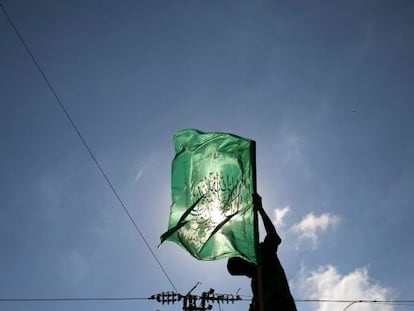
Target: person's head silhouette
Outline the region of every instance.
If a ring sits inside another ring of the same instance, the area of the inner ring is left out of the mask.
[[[256,265],[245,260],[239,257],[231,257],[233,258],[229,258],[227,264],[227,268],[228,272],[232,275],[241,275],[246,276],[250,278],[254,277],[253,276],[256,272]]]

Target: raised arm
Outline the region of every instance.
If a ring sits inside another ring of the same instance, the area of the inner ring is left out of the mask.
[[[281,239],[278,234],[275,227],[263,208],[262,203],[262,201],[260,195],[256,194],[254,194],[253,199],[254,204],[262,219],[266,232],[265,243],[267,244],[268,243],[277,249],[277,246],[281,243]]]

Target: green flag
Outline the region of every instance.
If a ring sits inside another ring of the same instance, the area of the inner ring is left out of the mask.
[[[169,221],[168,231],[161,236],[161,243],[167,240],[172,241],[184,248],[197,259],[210,260],[238,256],[255,263],[257,262],[256,252],[257,244],[255,225],[255,214],[253,206],[252,197],[255,190],[255,143],[251,140],[230,134],[220,133],[206,133],[196,130],[188,129],[179,131],[174,134],[175,150],[176,154],[172,164],[172,203]]]

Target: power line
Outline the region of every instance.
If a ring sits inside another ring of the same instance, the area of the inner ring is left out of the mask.
[[[120,204],[130,220],[146,246],[161,269],[167,279],[173,288],[173,289],[177,291],[176,287],[156,255],[150,246],[148,242],[136,223],[132,217],[129,211],[110,180],[97,159],[94,154],[91,148],[84,138],[80,131],[78,127],[70,115],[62,101],[60,99],[39,63],[29,48],[25,41],[23,37],[15,25],[11,17],[1,2],[0,1],[0,6],[3,12],[17,36],[32,60],[43,79],[54,96],[57,102],[79,138],[84,146],[114,195]]]
[[[414,300],[368,300],[362,299],[358,300],[346,299],[295,299],[295,302],[316,303],[368,303],[384,303],[401,304],[405,303],[410,304],[414,304]]]
[[[342,310],[345,311],[351,307],[353,305],[357,303],[358,303],[358,301],[354,301],[350,303]]]
[[[0,298],[0,302],[49,302],[72,301],[131,301],[152,300],[155,298],[151,297],[70,297],[68,298]],[[399,305],[414,306],[414,300],[363,300],[331,299],[296,299],[293,301],[300,303],[369,303],[388,304]],[[245,301],[251,300],[247,298],[242,298],[238,300]]]
[[[139,297],[84,297],[82,298],[0,298],[0,302],[59,302],[66,301],[64,302],[75,301],[133,301],[148,300],[151,298]]]
[[[399,304],[414,304],[414,300],[380,300],[370,299],[372,300],[366,299],[321,299],[323,298],[317,299],[298,298],[293,300],[296,302],[303,303],[351,303],[353,302],[358,303],[356,302],[363,303],[381,303],[388,304],[386,303]],[[249,301],[254,296],[248,295],[238,295],[243,298],[240,300],[245,301]]]
[[[347,303],[347,304],[343,310],[344,311],[350,309],[352,305],[361,303],[370,304],[383,304],[403,306],[410,307],[414,307],[414,300],[359,300],[352,300],[320,299],[298,299],[294,301],[296,302],[309,303]]]

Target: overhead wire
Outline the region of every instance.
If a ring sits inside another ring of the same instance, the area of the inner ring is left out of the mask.
[[[152,297],[69,297],[65,298],[0,298],[0,302],[47,302],[78,301],[135,301],[152,300]],[[358,303],[385,304],[405,306],[414,307],[414,300],[357,300],[335,299],[293,299],[297,303],[348,303],[344,310],[348,308],[352,305]],[[250,301],[250,299],[244,298],[240,301]]]
[[[348,303],[342,311],[348,310],[355,304],[365,303],[366,304],[384,304],[396,306],[414,307],[414,300],[363,300],[365,299],[358,300],[354,300],[334,299],[295,299],[295,302],[310,303]]]
[[[3,12],[14,31],[35,65],[35,66],[55,98],[58,104],[87,151],[116,198],[130,220],[146,246],[169,282],[173,289],[177,291],[175,284],[173,282],[158,258],[150,246],[144,235],[137,225],[125,204],[121,198],[107,175],[94,154],[91,148],[85,139],[63,103],[51,83],[44,71],[42,69],[39,63],[34,55],[31,51],[19,30],[17,28],[12,18],[8,13],[1,1],[0,6]]]
[[[295,302],[312,302],[316,303],[320,302],[327,303],[333,302],[334,303],[381,303],[388,304],[386,303],[399,304],[414,304],[414,300],[375,300],[361,299],[357,300],[347,299],[294,299]]]
[[[357,303],[360,303],[360,301],[354,301],[350,303],[342,310],[345,311],[351,307],[353,305]]]
[[[47,302],[76,301],[131,301],[148,300],[151,298],[145,297],[81,297],[79,298],[0,298],[0,302]]]

